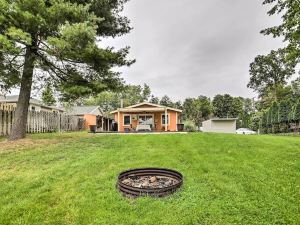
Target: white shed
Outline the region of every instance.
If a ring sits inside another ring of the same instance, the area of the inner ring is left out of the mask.
[[[236,118],[215,118],[202,122],[203,132],[207,132],[224,133],[236,133]]]

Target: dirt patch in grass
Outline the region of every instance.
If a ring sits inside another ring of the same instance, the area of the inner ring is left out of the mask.
[[[9,151],[17,151],[34,148],[39,146],[56,143],[58,142],[56,140],[42,139],[34,140],[36,139],[25,138],[27,139],[23,139],[15,141],[6,141],[8,140],[1,141],[0,148],[0,154],[3,153],[5,153]]]

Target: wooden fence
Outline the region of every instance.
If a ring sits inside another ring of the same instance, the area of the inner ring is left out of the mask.
[[[83,127],[84,120],[83,122],[79,117],[71,115],[52,112],[43,112],[29,111],[28,114],[27,125],[26,129],[27,133],[43,133],[59,131],[74,131],[81,130]],[[14,109],[8,110],[4,110],[0,108],[0,136],[5,136],[10,134],[15,116],[15,112]]]

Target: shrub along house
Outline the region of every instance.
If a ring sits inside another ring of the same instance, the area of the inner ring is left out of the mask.
[[[182,110],[146,102],[145,102],[123,108],[120,108],[110,113],[114,115],[115,122],[117,123],[119,132],[138,131],[153,131],[157,132],[170,131],[177,131],[177,125],[179,121],[179,117],[182,111]]]

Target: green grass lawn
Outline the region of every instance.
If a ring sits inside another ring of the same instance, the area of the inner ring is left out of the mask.
[[[95,135],[83,133],[67,133],[65,134],[42,134],[29,136],[26,140],[14,143],[0,142],[0,224],[26,224],[30,225],[39,224],[145,224],[149,225],[204,224],[300,224],[300,141],[299,137],[225,135],[214,134],[136,135]],[[184,186],[171,197],[160,199],[146,197],[133,200],[124,198],[115,188],[116,178],[120,171],[139,167],[164,167],[179,170],[184,176]]]

